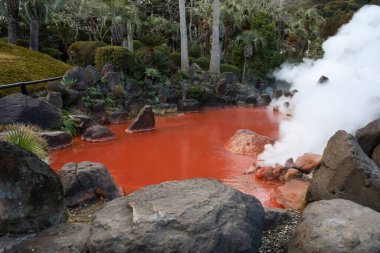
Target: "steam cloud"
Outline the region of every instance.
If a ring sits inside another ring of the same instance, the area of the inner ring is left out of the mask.
[[[380,116],[380,6],[365,6],[356,13],[350,22],[342,27],[336,36],[330,38],[322,45],[326,55],[320,60],[305,60],[302,64],[296,65],[284,64],[275,74],[276,78],[291,83],[293,88],[299,91],[291,100],[292,108],[292,119],[284,120],[280,123],[280,139],[273,145],[267,145],[264,152],[258,157],[267,165],[282,164],[290,157],[296,158],[306,152],[322,154],[329,138],[338,130],[342,129],[353,133],[359,128]],[[323,74],[330,79],[325,85],[316,85],[317,81]]]

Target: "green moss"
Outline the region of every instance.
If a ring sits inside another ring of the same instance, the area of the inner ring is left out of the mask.
[[[237,67],[233,65],[227,64],[222,64],[221,63],[220,68],[221,73],[228,72],[233,72],[235,75],[240,76],[240,69]]]
[[[208,70],[209,68],[210,62],[210,58],[208,57],[200,57],[198,58],[194,60],[193,59],[193,63],[195,63],[199,65],[203,70]]]
[[[48,55],[17,46],[11,45],[0,41],[0,85],[20,82],[37,80],[61,76],[72,67],[64,63],[53,58]],[[34,92],[45,88],[44,84],[40,85],[35,85],[27,87],[29,92]],[[15,88],[11,89],[3,90],[3,95],[18,92],[20,92],[20,88]]]
[[[85,67],[88,65],[95,65],[95,57],[96,49],[101,47],[108,46],[105,43],[97,41],[79,41],[72,44],[71,44],[68,50],[68,54],[70,58],[72,64],[80,66]]]

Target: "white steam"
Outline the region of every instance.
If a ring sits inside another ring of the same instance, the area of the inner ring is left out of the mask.
[[[299,91],[291,100],[293,117],[289,120],[280,122],[280,139],[274,146],[267,145],[265,151],[258,157],[270,166],[278,163],[283,164],[289,157],[296,158],[304,153],[309,152],[322,154],[329,138],[338,130],[342,129],[352,133],[372,120],[380,116],[380,6],[365,6],[356,13],[351,21],[340,29],[337,35],[328,39],[323,45],[325,53],[324,58],[316,61],[306,60],[301,64],[297,65],[284,64],[275,74],[276,78],[291,83],[293,88]],[[316,85],[317,81],[323,74],[330,79],[325,85]]]

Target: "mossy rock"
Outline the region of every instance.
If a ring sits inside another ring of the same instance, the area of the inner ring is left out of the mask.
[[[108,46],[105,43],[97,41],[79,41],[72,44],[71,44],[68,50],[68,54],[70,58],[72,64],[80,66],[85,67],[88,65],[95,65],[95,55],[96,49],[101,47]]]
[[[22,82],[44,79],[61,76],[63,76],[65,72],[71,68],[71,66],[53,58],[48,55],[21,47],[2,42],[0,42],[0,85]],[[45,89],[45,83],[40,85],[33,85],[28,87],[28,92],[35,92],[39,90]],[[13,93],[20,92],[20,88],[13,88],[11,89],[2,90],[1,95],[7,95]]]

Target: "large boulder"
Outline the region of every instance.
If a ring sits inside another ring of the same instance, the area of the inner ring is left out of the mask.
[[[104,101],[99,100],[90,107],[93,118],[100,124],[104,124],[108,121],[107,120],[106,106]]]
[[[64,85],[59,81],[52,81],[47,83],[46,88],[48,92],[58,92],[62,94],[63,95],[67,94],[68,91],[67,90],[66,86]]]
[[[89,81],[91,85],[95,85],[96,83],[100,81],[101,77],[102,77],[98,70],[93,66],[92,65],[88,65],[85,70],[89,79]]]
[[[215,88],[215,92],[217,96],[222,97],[226,96],[227,92],[227,83],[226,79],[220,79],[217,83]]]
[[[98,125],[98,123],[91,117],[86,115],[78,114],[74,114],[69,116],[77,122],[77,130],[79,133],[83,133],[86,129],[93,126]]]
[[[216,252],[220,253],[227,252],[258,252],[261,241],[262,225],[264,211],[259,201],[254,197],[231,188],[215,180],[201,179],[193,179],[191,180],[168,182],[144,188],[125,197],[109,202],[102,210],[98,212],[92,224],[91,234],[88,244],[88,251],[93,252],[131,252]]]
[[[58,174],[61,179],[67,204],[70,207],[74,207],[79,205],[84,202],[102,199],[112,200],[123,195],[121,188],[117,186],[112,176],[104,165],[100,163],[89,162],[85,161],[78,164],[74,163],[66,163],[58,172]]]
[[[62,131],[52,131],[50,132],[43,132],[40,134],[47,142],[49,149],[51,150],[64,148],[70,146],[73,138],[69,133]]]
[[[140,112],[134,120],[129,126],[127,130],[127,132],[131,133],[134,132],[141,132],[153,130],[155,126],[155,121],[154,114],[152,108],[152,106],[148,105],[143,108],[142,108]]]
[[[82,91],[86,90],[90,83],[90,79],[87,74],[84,68],[82,67],[75,67],[67,71],[63,77],[63,79],[69,79],[74,80],[76,81],[72,88],[71,86],[70,88],[75,90]]]
[[[380,167],[380,144],[378,145],[377,145],[373,152],[371,157],[374,162]]]
[[[200,105],[199,101],[198,101],[194,99],[187,99],[179,101],[178,106],[178,110],[181,111],[186,112],[199,111],[200,109]]]
[[[62,97],[63,101],[63,107],[67,108],[76,104],[80,101],[83,95],[82,93],[76,90],[70,89],[69,89],[67,93],[67,94]]]
[[[87,252],[86,242],[87,242],[90,232],[90,225],[86,224],[77,224],[59,224],[39,233],[19,237],[8,235],[9,236],[0,237],[0,252],[27,253],[25,252],[44,253],[80,253]]]
[[[49,92],[46,97],[46,101],[50,104],[55,106],[60,109],[61,109],[63,105],[62,94],[59,92]]]
[[[307,206],[302,215],[302,221],[296,228],[295,232],[288,246],[288,253],[317,253],[321,252],[326,253],[371,253],[380,252],[380,213],[366,207],[360,205],[348,200],[338,199],[332,200],[324,200],[313,203]]]
[[[380,169],[363,151],[354,137],[350,134],[344,131],[338,131],[328,142],[327,146],[324,151],[320,168],[316,170],[312,181],[308,189],[307,196],[308,203],[318,200],[341,198],[351,200],[362,205],[367,206],[375,210],[380,211]]]
[[[250,130],[244,129],[240,129],[242,130],[237,130],[235,134],[229,140],[224,147],[229,151],[239,154],[247,155],[256,156],[264,151],[264,146],[267,144],[274,144],[274,140],[269,137],[260,135]]]
[[[129,118],[129,113],[127,111],[121,110],[113,110],[115,111],[108,112],[109,123],[110,122],[112,124],[119,124],[127,122]]]
[[[0,141],[0,234],[11,233],[22,233],[36,231],[55,224],[65,221],[66,217],[63,189],[59,178],[55,172],[45,163],[32,154],[14,145]]]
[[[271,229],[277,226],[282,224],[288,220],[292,219],[295,215],[295,212],[280,208],[265,208],[265,214],[263,222],[263,230],[266,231]]]
[[[115,134],[107,127],[99,125],[95,125],[86,129],[83,134],[81,138],[83,140],[90,142],[102,142],[112,140],[116,138]]]
[[[364,127],[360,129],[356,132],[355,136],[359,144],[367,155],[371,157],[374,150],[379,143],[380,145],[380,118],[374,121],[373,121]]]
[[[61,124],[61,113],[59,109],[45,101],[38,99],[32,98],[28,96],[21,94],[12,94],[7,96],[0,99],[0,124],[5,124],[22,123],[36,125],[42,128],[60,128]]]

